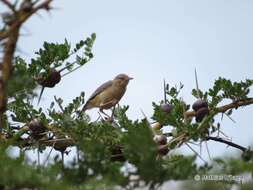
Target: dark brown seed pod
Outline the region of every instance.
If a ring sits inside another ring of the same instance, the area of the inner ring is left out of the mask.
[[[168,113],[172,113],[171,112],[173,109],[173,105],[169,104],[163,104],[162,106],[161,104],[161,108],[164,112]]]
[[[168,149],[167,145],[159,145],[158,148],[158,153],[161,155],[167,155],[169,151],[169,147]]]
[[[51,88],[53,87],[60,82],[61,78],[60,72],[56,71],[57,70],[52,69],[49,74],[48,77],[44,78],[41,74],[37,79],[37,82],[44,87],[48,87]]]
[[[195,120],[196,118],[196,122],[201,122],[206,115],[208,115],[209,111],[210,110],[206,107],[203,107],[197,110]]]
[[[41,137],[41,134],[45,132],[47,128],[45,126],[40,119],[36,118],[31,121],[30,122],[28,125],[28,126],[31,131],[33,136],[36,137]]]
[[[61,152],[66,152],[64,151],[68,148],[67,147],[71,146],[69,144],[63,141],[59,141],[54,144],[54,149]]]
[[[199,109],[205,107],[203,108],[208,108],[208,104],[205,100],[199,99],[196,101],[195,101],[193,105],[192,106],[192,107],[194,111],[198,111]]]
[[[154,141],[160,145],[164,145],[167,144],[167,137],[164,135],[156,135],[155,134]]]

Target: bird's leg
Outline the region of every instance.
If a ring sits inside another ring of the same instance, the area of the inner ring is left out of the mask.
[[[114,105],[112,111],[111,117],[110,117],[113,122],[114,117],[113,119],[115,108],[116,105]]]
[[[100,105],[100,109],[99,109],[101,113],[102,113],[107,116],[110,121],[113,121],[113,116],[115,108],[115,106],[118,102],[119,101],[115,99],[113,100],[112,100],[104,104]],[[112,115],[110,116],[103,111],[103,109],[107,108],[108,110],[108,107],[113,107]]]
[[[115,120],[114,119],[113,116],[114,118],[114,113],[116,105],[118,104],[118,100],[115,99],[111,101],[113,106],[112,113],[110,119],[111,117],[111,121]]]
[[[99,111],[109,118],[111,117],[103,111],[103,108],[100,108]]]

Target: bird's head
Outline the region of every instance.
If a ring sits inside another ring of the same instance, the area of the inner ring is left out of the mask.
[[[114,81],[120,85],[127,86],[127,84],[130,83],[128,82],[134,78],[127,76],[129,75],[124,74],[121,74],[117,75],[114,79]]]

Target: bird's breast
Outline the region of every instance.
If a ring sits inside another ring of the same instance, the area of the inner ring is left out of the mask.
[[[113,86],[107,89],[103,92],[100,95],[101,104],[102,102],[103,104],[111,101],[116,99],[117,100],[119,101],[122,97],[124,94],[126,90],[126,88],[121,88],[117,86]]]

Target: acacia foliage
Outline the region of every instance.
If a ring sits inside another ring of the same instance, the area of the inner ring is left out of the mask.
[[[38,0],[8,1],[4,0],[0,2],[8,8],[7,12],[1,12],[0,48],[1,52],[0,77],[0,170],[0,189],[112,189],[116,187],[123,187],[130,190],[142,185],[154,190],[168,180],[192,180],[196,174],[220,173],[235,174],[252,174],[252,151],[250,147],[243,147],[216,135],[221,134],[222,124],[215,116],[222,114],[231,118],[234,111],[238,111],[241,107],[253,104],[253,100],[250,96],[250,89],[253,83],[252,79],[236,82],[221,77],[217,79],[209,90],[205,92],[198,89],[193,89],[192,93],[197,99],[199,109],[191,110],[191,103],[182,101],[179,94],[184,85],[180,84],[178,88],[165,85],[164,92],[164,100],[152,103],[154,109],[152,118],[145,117],[135,121],[127,117],[128,106],[117,107],[115,111],[114,122],[103,117],[96,121],[91,121],[88,115],[79,111],[86,99],[85,93],[81,92],[72,102],[68,103],[60,97],[55,96],[50,106],[43,109],[33,105],[33,99],[40,99],[44,91],[63,82],[61,79],[87,63],[93,58],[92,48],[96,38],[95,33],[72,46],[66,39],[61,43],[55,43],[45,42],[29,62],[20,57],[15,57],[16,45],[19,38],[22,25],[31,17],[42,10],[49,11],[53,9],[51,4],[53,0]],[[229,159],[216,159],[212,163],[196,166],[197,151],[192,157],[178,154],[174,151],[183,145],[189,146],[189,143],[198,143],[209,140],[214,140],[239,149],[242,153],[240,157]],[[216,188],[231,189],[232,185],[239,185],[234,181],[223,181],[217,184],[211,183],[197,183],[186,183],[185,189],[212,189]],[[34,150],[41,153],[46,151],[46,146],[50,150],[58,151],[62,154],[62,158],[48,154],[45,162],[32,162],[26,154],[27,150]],[[76,157],[68,162],[63,161],[69,150],[73,151],[77,150]],[[20,151],[15,158],[11,153],[12,147],[18,147]],[[252,181],[242,185],[241,189],[252,189]],[[170,129],[169,133],[163,130],[167,125]]]
[[[174,150],[187,143],[205,141],[210,136],[217,133],[223,125],[214,118],[218,114],[226,114],[231,117],[233,112],[240,106],[252,104],[252,100],[249,96],[253,80],[248,79],[240,82],[234,82],[220,77],[207,92],[203,92],[198,89],[193,89],[192,94],[197,98],[201,98],[208,103],[209,113],[200,121],[195,121],[196,113],[190,110],[191,105],[182,100],[179,96],[182,84],[178,88],[166,86],[165,91],[165,99],[157,103],[153,102],[154,112],[152,118],[144,118],[134,121],[127,117],[128,106],[118,106],[115,111],[114,121],[110,122],[104,118],[91,122],[89,116],[79,111],[86,99],[84,91],[70,103],[66,104],[63,99],[55,96],[49,108],[44,109],[35,107],[31,100],[36,98],[37,89],[45,84],[37,80],[49,80],[52,69],[62,72],[66,70],[70,72],[83,65],[93,58],[92,47],[97,35],[93,34],[91,36],[77,43],[72,50],[67,40],[60,44],[44,42],[43,48],[36,52],[36,56],[28,63],[20,57],[15,57],[13,76],[9,82],[8,89],[8,103],[6,115],[6,122],[1,135],[0,174],[1,184],[4,188],[19,189],[26,187],[32,189],[96,189],[105,188],[109,189],[119,186],[126,188],[132,188],[142,185],[155,189],[168,180],[192,180],[196,174],[203,174],[215,172],[231,172],[239,174],[245,172],[252,173],[252,153],[250,147],[244,150],[241,158],[228,161],[221,159],[217,160],[213,163],[196,166],[196,154],[192,156],[187,156],[174,153]],[[50,147],[66,156],[66,150],[76,148],[78,152],[76,158],[67,163],[63,164],[61,158],[49,156],[50,164],[41,164],[30,162],[25,154],[26,150],[36,150],[43,153],[46,147]],[[154,140],[154,135],[163,135],[167,137],[166,147],[168,151],[162,155],[159,151],[159,145]],[[13,146],[20,147],[20,154],[15,158],[11,157],[8,150]],[[40,121],[40,126],[31,127],[31,122],[36,119]],[[168,111],[163,110],[163,104],[170,104],[173,108]],[[160,125],[159,129],[153,127],[150,123],[150,119]],[[230,101],[230,107],[218,107],[224,102]],[[171,132],[165,132],[161,129],[165,126],[170,126]],[[233,183],[229,182],[222,185],[229,189]],[[75,61],[70,63],[68,60],[71,56],[75,56]],[[215,169],[217,164],[221,166],[219,170]],[[247,189],[247,184],[242,188]]]

